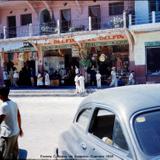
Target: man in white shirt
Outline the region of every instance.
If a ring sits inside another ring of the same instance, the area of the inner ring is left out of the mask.
[[[15,70],[13,74],[13,84],[16,88],[18,86],[17,81],[18,83],[19,75],[19,74],[17,70]]]
[[[111,80],[110,87],[117,87],[118,85],[117,76],[116,72],[116,68],[114,67],[112,67],[111,76]]]
[[[37,86],[39,87],[43,86],[43,78],[41,74],[42,73],[38,73],[37,80]]]
[[[78,81],[79,77],[77,73],[75,77],[76,78],[74,78],[76,90],[75,93],[78,94],[79,94],[80,90],[79,79]]]
[[[46,70],[45,75],[45,86],[48,86],[46,87],[50,86],[50,78],[48,72]]]
[[[80,88],[80,93],[83,94],[85,93],[85,80],[83,75],[81,73],[78,79]]]
[[[9,93],[9,89],[5,87],[1,87],[3,88],[0,88],[0,98],[2,101],[3,102],[0,107],[0,158],[1,160],[5,160],[9,159],[13,160],[18,158],[18,138],[19,134],[21,137],[23,134],[23,132],[21,126],[21,117],[17,104],[8,98]]]
[[[131,71],[129,75],[128,81],[128,85],[134,85],[135,84],[134,71]]]
[[[97,84],[97,88],[101,88],[101,73],[100,75],[99,71],[97,71],[96,78]]]

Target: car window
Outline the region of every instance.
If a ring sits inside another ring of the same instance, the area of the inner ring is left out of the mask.
[[[121,127],[119,121],[116,119],[115,118],[113,133],[113,145],[117,148],[125,150],[128,150],[128,146],[125,138]]]
[[[103,109],[96,109],[93,115],[93,116],[89,130],[89,132],[100,139],[107,144],[115,147],[119,149],[128,150],[128,146],[126,142],[125,138],[120,125],[115,115],[111,112],[107,110]]]
[[[153,111],[142,113],[136,116],[133,121],[134,127],[135,132],[140,146],[143,152],[148,155],[151,156],[159,156],[160,154],[160,110],[157,110]]]
[[[91,114],[91,109],[85,109],[81,111],[80,112],[77,117],[76,122],[81,128],[85,130],[88,126]]]

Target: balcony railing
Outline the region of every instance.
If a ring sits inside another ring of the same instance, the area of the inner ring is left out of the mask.
[[[2,39],[15,38],[20,37],[24,37],[39,36],[44,35],[59,34],[63,33],[80,32],[84,31],[101,30],[106,29],[121,28],[126,26],[126,16],[124,12],[124,15],[118,16],[109,17],[106,21],[104,17],[102,17],[99,19],[90,17],[85,19],[72,19],[72,21],[70,22],[60,22],[58,19],[56,23],[46,23],[34,25],[30,24],[28,25],[15,27],[11,27],[1,26],[0,29],[0,38]]]
[[[149,24],[154,23],[160,23],[160,12],[158,12],[152,11],[152,12],[147,15],[149,16],[142,17],[134,15],[131,15],[130,13],[129,18],[129,24],[130,26],[133,25]]]

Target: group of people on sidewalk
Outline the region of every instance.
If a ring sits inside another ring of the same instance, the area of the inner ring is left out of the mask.
[[[45,73],[43,74],[39,72],[36,79],[35,78],[34,76],[28,76],[28,73],[26,69],[26,72],[24,68],[20,73],[16,70],[18,69],[15,69],[12,76],[8,74],[8,73],[5,69],[3,72],[3,78],[5,86],[9,87],[11,86],[15,87],[22,86],[38,86],[36,87],[46,86],[46,87],[50,86],[50,79],[49,75],[47,71],[43,72]],[[23,84],[22,82],[23,80]]]
[[[112,67],[111,74],[111,82],[109,86],[112,87],[117,87],[119,82],[120,86],[121,84],[121,77],[117,77],[116,68],[117,67]],[[128,85],[134,85],[135,83],[135,78],[134,71],[131,71],[128,77]]]
[[[86,93],[85,92],[85,76],[84,78],[83,74],[81,74],[77,73],[74,80],[75,82],[76,94]],[[120,86],[122,85],[122,81],[120,76],[119,78],[116,71],[116,67],[112,67],[110,79],[110,82],[109,87],[115,87]],[[93,85],[95,82],[98,89],[101,88],[101,77],[102,77],[98,70],[97,71],[93,79],[93,75],[91,78],[91,86],[93,81]],[[126,84],[130,85],[134,85],[135,83],[135,76],[134,71],[131,71],[128,77],[128,83]],[[93,71],[95,71],[94,69]],[[96,79],[96,83],[95,81]]]

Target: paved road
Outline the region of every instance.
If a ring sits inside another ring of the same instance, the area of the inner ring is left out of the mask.
[[[15,97],[11,99],[15,100],[19,105],[19,107],[22,117],[22,124],[24,131],[24,137],[20,138],[19,139],[19,145],[21,150],[22,156],[24,159],[27,155],[27,159],[40,159],[41,155],[52,155],[54,149],[57,145],[59,135],[67,128],[68,128],[73,119],[79,104],[84,98],[80,97],[19,97]]]

